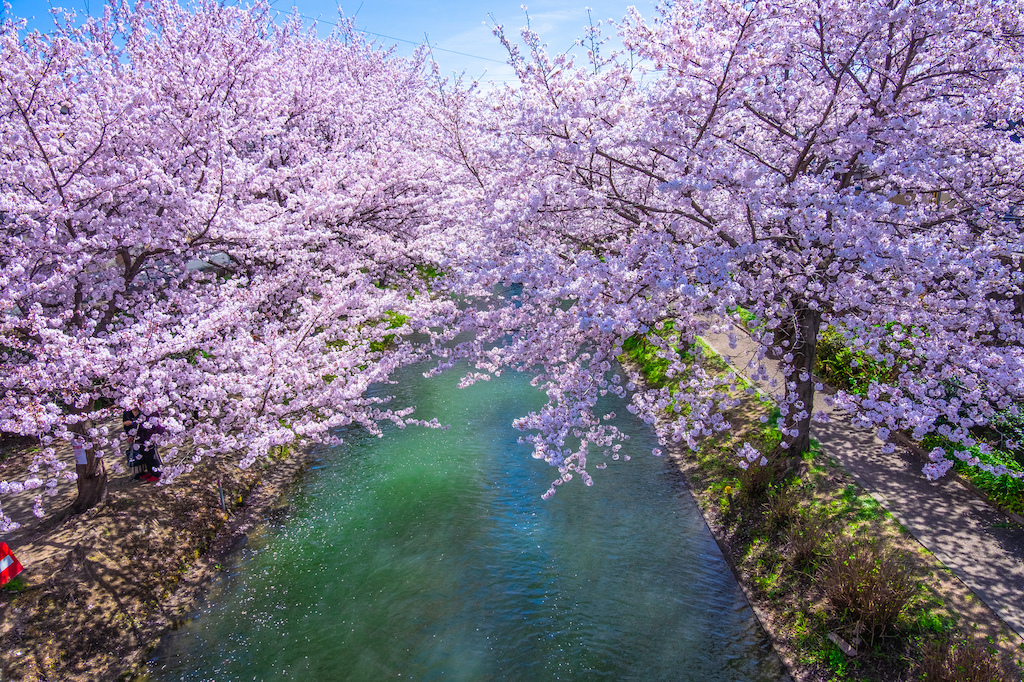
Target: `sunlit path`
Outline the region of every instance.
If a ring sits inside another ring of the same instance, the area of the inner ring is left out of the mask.
[[[921,472],[922,463],[902,447],[889,455],[882,451],[883,444],[872,431],[852,426],[846,414],[825,404],[824,395],[816,396],[815,409],[829,412],[830,422],[813,424],[812,435],[821,442],[825,452],[839,461],[846,470],[930,551],[1020,635],[1024,636],[1024,539],[1024,528],[1006,525],[1006,518],[949,477],[929,482]],[[746,334],[738,333],[736,347],[731,349],[727,335],[708,333],[704,337],[711,347],[737,368],[749,374],[748,364],[757,354],[756,344]],[[777,361],[766,360],[769,376],[778,383],[782,377]],[[777,394],[780,389],[769,381],[757,382],[766,393]]]

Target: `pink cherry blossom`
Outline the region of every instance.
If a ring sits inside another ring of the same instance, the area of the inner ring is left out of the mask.
[[[80,26],[70,16],[48,34],[26,33],[20,22],[5,20],[0,31],[0,178],[0,225],[5,239],[0,259],[0,430],[39,437],[44,444],[79,433],[97,454],[120,451],[120,429],[96,428],[137,402],[147,413],[159,413],[168,460],[165,483],[188,468],[176,464],[173,447],[188,444],[202,457],[237,453],[245,466],[279,446],[329,439],[337,428],[356,424],[378,434],[380,421],[404,422],[404,414],[366,390],[447,337],[458,309],[447,297],[431,294],[425,272],[436,267],[447,247],[438,237],[452,220],[443,208],[458,198],[460,169],[430,150],[442,127],[420,58],[400,59],[366,42],[344,20],[333,37],[320,39],[296,18],[276,27],[265,4],[245,9],[204,1],[186,9],[169,0],[112,4]],[[56,478],[64,465],[49,447],[32,464]],[[415,329],[428,337],[416,348],[406,340]]]
[[[684,363],[674,347],[702,352],[695,337],[713,327],[733,336],[734,307],[741,304],[762,324],[749,329],[765,356],[780,358],[786,382],[781,394],[783,446],[794,457],[807,449],[816,382],[812,373],[819,333],[830,324],[855,348],[893,369],[891,380],[873,385],[866,396],[840,393],[835,399],[863,425],[924,436],[951,421],[953,442],[971,445],[970,429],[1024,398],[1024,284],[1020,224],[1024,193],[1018,122],[1024,119],[1024,46],[1012,4],[990,1],[899,5],[874,0],[774,3],[713,2],[665,3],[654,20],[632,10],[620,29],[630,53],[583,65],[546,50],[539,35],[524,29],[521,44],[497,26],[521,82],[490,94],[480,110],[461,104],[467,128],[475,120],[481,135],[455,139],[469,142],[464,165],[474,175],[486,250],[458,259],[457,275],[467,284],[517,283],[514,305],[479,311],[474,349],[465,345],[466,358],[536,370],[549,405],[517,422],[542,457],[558,468],[573,464],[572,430],[598,434],[592,407],[604,392],[616,393],[615,373],[600,364],[619,353],[629,336],[644,333],[667,364],[666,376],[683,377],[677,394],[662,388],[639,389],[628,395],[628,410],[655,425],[661,438],[696,448],[728,382]],[[942,386],[963,386],[948,396]]]

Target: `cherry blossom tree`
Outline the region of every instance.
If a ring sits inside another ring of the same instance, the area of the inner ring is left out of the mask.
[[[277,28],[263,6],[245,10],[206,3],[188,8],[163,0],[134,7],[116,3],[77,29],[74,17],[58,15],[57,29],[44,36],[7,21],[0,30],[0,220],[5,248],[0,251],[0,430],[38,436],[43,446],[26,481],[0,482],[0,493],[53,486],[66,466],[55,455],[54,440],[74,438],[88,453],[77,510],[101,499],[106,478],[95,454],[114,451],[118,435],[103,424],[133,403],[161,416],[169,482],[205,457],[239,451],[243,467],[281,444],[330,439],[334,428],[355,423],[379,434],[380,420],[413,421],[366,392],[401,365],[435,352],[441,370],[466,357],[478,365],[466,383],[509,369],[534,371],[550,402],[517,423],[540,457],[559,469],[558,484],[577,475],[590,484],[587,459],[595,448],[620,458],[622,434],[598,402],[615,394],[669,439],[689,445],[729,425],[723,414],[736,400],[737,377],[704,373],[697,336],[713,326],[731,328],[738,305],[755,315],[751,333],[785,368],[780,427],[789,453],[806,450],[815,388],[811,370],[821,326],[831,325],[892,370],[890,380],[839,400],[884,438],[895,429],[940,433],[965,448],[975,444],[971,430],[1024,398],[1020,219],[1024,185],[1017,158],[1022,107],[1022,32],[1012,5],[1001,2],[706,2],[665,4],[652,22],[633,12],[620,29],[629,54],[602,56],[597,30],[590,30],[591,60],[581,68],[565,55],[548,56],[536,33],[524,31],[526,53],[503,36],[521,84],[478,94],[455,83],[425,83],[421,60],[404,61],[363,42],[347,23],[326,41],[303,29],[297,19]],[[640,333],[659,346],[680,390],[642,388],[614,368],[625,341]],[[925,473],[940,476],[950,463],[939,451]],[[489,301],[486,294],[504,283],[511,300]],[[480,297],[459,309],[450,293]],[[411,331],[426,332],[417,346],[406,339]]]
[[[700,438],[729,426],[721,413],[733,403],[725,390],[734,377],[710,378],[670,349],[669,339],[689,348],[700,333],[715,326],[736,333],[736,305],[754,313],[750,331],[766,354],[780,359],[787,380],[779,395],[784,448],[794,455],[807,450],[816,384],[812,372],[819,333],[829,324],[892,371],[863,396],[840,393],[839,402],[886,440],[894,430],[909,430],[917,439],[936,431],[956,444],[956,456],[979,465],[966,449],[978,444],[970,429],[987,423],[998,410],[1016,410],[1024,393],[1022,226],[1024,187],[1018,124],[1024,119],[1024,35],[1016,5],[1004,2],[807,1],[773,2],[710,1],[666,3],[652,21],[633,11],[620,29],[629,53],[578,67],[566,55],[548,56],[537,34],[524,30],[525,54],[498,29],[522,83],[494,95],[480,148],[481,201],[493,212],[486,223],[495,245],[487,264],[464,263],[465,272],[523,285],[515,306],[481,313],[477,328],[498,347],[476,343],[481,368],[540,365],[550,403],[522,420],[540,456],[560,470],[559,483],[585,471],[588,449],[623,437],[592,410],[603,393],[631,394],[630,408],[658,425],[662,438],[697,446]],[[679,393],[639,389],[609,372],[625,338],[638,332],[660,345],[673,373],[685,377]],[[950,468],[949,453],[935,451],[924,473],[936,477]],[[645,72],[633,66],[636,57],[654,68]]]
[[[365,390],[423,352],[404,340],[411,330],[444,329],[455,308],[446,299],[430,295],[424,275],[436,251],[428,236],[443,223],[444,165],[429,152],[433,123],[426,115],[422,59],[402,60],[362,40],[346,22],[327,40],[303,28],[297,18],[279,27],[270,21],[266,5],[244,10],[209,1],[187,8],[162,0],[150,3],[108,5],[103,16],[76,27],[75,17],[57,13],[57,28],[44,36],[9,20],[0,30],[0,227],[4,238],[0,258],[0,430],[39,437],[43,446],[31,466],[32,478],[0,483],[0,493],[55,486],[67,465],[55,456],[54,439],[84,440],[89,462],[74,510],[86,509],[102,498],[106,477],[97,455],[117,453],[119,433],[105,424],[136,402],[164,425],[165,483],[208,456],[240,452],[243,467],[277,447],[310,440],[330,441],[336,428],[354,423],[379,434],[379,420],[407,421],[408,410],[391,409]]]

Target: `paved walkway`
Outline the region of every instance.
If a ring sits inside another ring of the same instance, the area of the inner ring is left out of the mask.
[[[820,442],[825,452],[832,456],[887,510],[1020,636],[1024,637],[1024,527],[1008,525],[1006,517],[948,476],[937,481],[928,481],[921,471],[923,464],[913,453],[898,447],[892,455],[882,453],[882,443],[872,431],[853,427],[846,413],[824,405],[823,395],[816,396],[815,410],[825,410],[830,416],[829,424],[812,423],[812,436]],[[731,364],[749,377],[748,361],[756,357],[756,343],[742,331],[737,331],[737,346],[731,349],[727,335],[707,333],[704,340]],[[778,382],[774,388],[768,382],[758,382],[760,389],[771,395],[778,395],[782,386],[778,363],[767,360],[769,375]]]

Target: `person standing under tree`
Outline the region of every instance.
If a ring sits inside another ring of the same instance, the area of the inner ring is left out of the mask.
[[[123,424],[125,433],[129,436],[129,462],[141,461],[143,471],[135,475],[136,479],[151,482],[159,481],[161,474],[161,462],[158,455],[156,446],[152,441],[152,436],[165,431],[158,423],[159,414],[143,415],[137,404],[131,410],[123,411]]]

